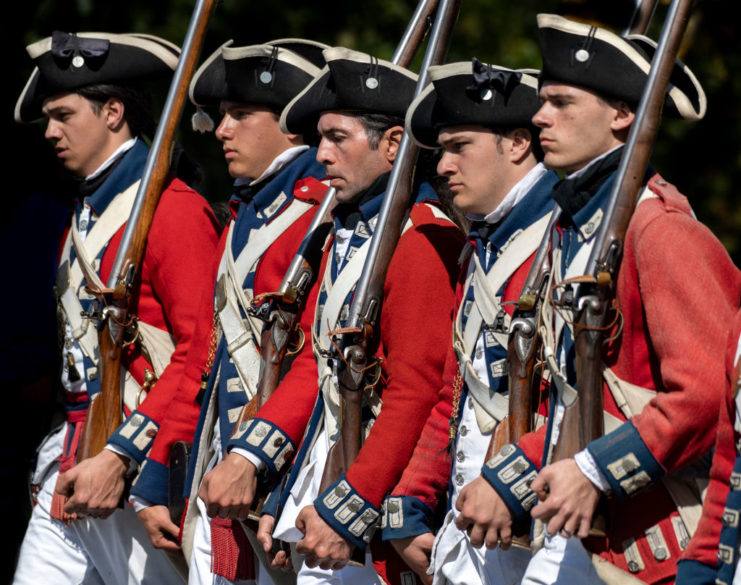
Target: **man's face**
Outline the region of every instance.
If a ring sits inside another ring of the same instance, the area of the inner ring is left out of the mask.
[[[531,121],[541,129],[540,142],[545,154],[544,163],[551,169],[573,172],[583,167],[593,159],[621,143],[614,135],[612,126],[618,110],[599,98],[595,93],[575,86],[546,81],[540,91],[541,107]]]
[[[223,117],[215,132],[217,139],[222,142],[229,173],[233,178],[247,178],[256,179],[260,177],[276,157],[292,145],[287,135],[281,132],[278,120],[274,112],[265,106],[228,101],[222,101],[220,108]]]
[[[458,209],[467,214],[487,215],[497,207],[509,190],[509,178],[512,174],[508,158],[504,152],[510,138],[497,136],[490,130],[482,126],[468,125],[445,127],[439,134],[438,141],[444,152],[437,166],[437,173],[446,178],[449,190],[453,198],[453,203]]]
[[[325,166],[331,187],[336,188],[336,197],[339,202],[350,202],[371,185],[378,177],[392,168],[392,164],[385,155],[388,139],[388,131],[375,150],[371,149],[365,128],[358,118],[350,114],[328,112],[321,115],[318,125],[318,132],[321,138],[316,159]]]
[[[67,170],[76,176],[84,178],[95,171],[116,149],[112,145],[112,133],[106,120],[107,110],[106,105],[98,114],[93,110],[91,104],[86,98],[74,93],[65,93],[44,100],[42,111],[48,120],[45,137],[52,142],[59,160]]]

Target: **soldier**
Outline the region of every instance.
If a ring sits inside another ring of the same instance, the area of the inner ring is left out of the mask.
[[[338,201],[334,213],[335,234],[325,248],[312,338],[319,371],[283,382],[239,440],[262,461],[265,475],[284,473],[286,460],[259,437],[284,436],[293,448],[304,439],[276,510],[282,510],[274,527],[274,516],[262,515],[259,534],[267,551],[272,545],[271,533],[281,540],[297,544],[296,550],[306,558],[298,571],[299,582],[342,580],[353,583],[377,582],[376,570],[386,579],[393,572],[384,567],[385,552],[374,548],[375,571],[370,564],[370,554],[366,552],[366,565],[340,571],[356,547],[365,551],[377,524],[383,497],[398,479],[436,395],[419,391],[439,384],[444,355],[442,349],[449,333],[453,293],[453,269],[462,243],[459,229],[441,212],[434,192],[426,182],[416,187],[409,219],[389,267],[382,309],[377,353],[383,357],[382,379],[366,397],[375,421],[355,462],[323,495],[319,493],[325,458],[338,430],[336,380],[333,374],[329,332],[342,327],[371,239],[403,131],[402,118],[416,86],[416,76],[407,70],[365,54],[339,47],[325,50],[327,68],[283,111],[281,123],[285,132],[304,132],[318,129],[321,139],[316,159],[324,164]],[[327,506],[328,495],[343,493],[337,508]],[[280,564],[286,560],[283,551],[275,557]],[[335,514],[340,509],[348,513],[338,520]],[[431,303],[427,291],[434,291]]]
[[[147,35],[91,33],[68,34],[59,32],[26,48],[36,66],[17,103],[14,117],[21,123],[47,117],[46,138],[52,142],[61,165],[78,180],[78,195],[60,256],[56,288],[63,325],[63,370],[61,374],[67,421],[48,436],[40,449],[33,481],[37,502],[24,540],[15,577],[15,583],[78,583],[89,580],[105,583],[179,583],[183,581],[164,553],[153,549],[131,506],[117,509],[127,481],[135,476],[149,449],[175,393],[192,337],[194,320],[210,260],[218,238],[217,223],[206,201],[180,180],[172,176],[161,197],[152,223],[134,297],[133,310],[138,320],[121,358],[126,379],[124,395],[126,419],[100,454],[74,465],[78,443],[90,400],[100,389],[98,335],[92,314],[96,306],[84,286],[100,287],[108,279],[149,153],[144,138],[150,136],[154,126],[148,94],[139,85],[144,80],[169,77],[177,62],[179,49],[166,41]],[[142,387],[148,370],[158,376],[149,393]]]
[[[473,63],[456,63],[430,68],[431,85],[412,103],[407,114],[407,127],[412,137],[425,148],[444,148],[437,172],[446,179],[455,207],[472,221],[469,233],[468,257],[459,274],[457,296],[459,306],[455,323],[453,345],[449,347],[440,401],[432,411],[408,467],[386,502],[387,516],[383,533],[423,581],[444,583],[518,583],[531,554],[522,548],[501,554],[499,549],[486,550],[483,534],[464,534],[455,527],[456,509],[467,505],[458,499],[462,487],[479,476],[499,422],[507,415],[507,377],[505,367],[508,324],[532,259],[531,255],[543,237],[553,204],[549,194],[558,177],[538,162],[542,155],[531,119],[539,107],[536,70],[516,71],[484,64],[474,58]],[[434,545],[435,557],[430,561],[435,529],[431,521],[449,485],[448,513]],[[454,458],[447,456],[450,433],[455,431]],[[502,541],[507,544],[512,536],[501,534]]]
[[[711,448],[724,374],[720,354],[739,297],[740,275],[722,245],[693,215],[686,199],[649,166],[640,200],[628,227],[616,287],[617,321],[613,324],[604,356],[604,401],[606,434],[572,457],[551,463],[550,454],[559,434],[570,430],[558,427],[564,406],[564,394],[575,385],[573,318],[566,298],[574,292],[568,279],[584,274],[586,260],[595,239],[615,174],[645,84],[655,44],[644,36],[622,38],[605,30],[550,15],[538,15],[543,63],[540,94],[542,106],[532,121],[539,127],[545,165],[568,174],[552,193],[563,214],[552,235],[551,301],[544,303],[545,349],[551,375],[562,389],[551,396],[549,425],[500,451],[484,474],[494,488],[471,496],[490,499],[488,519],[466,515],[458,526],[495,533],[530,513],[543,522],[544,544],[530,562],[522,583],[629,582],[633,576],[646,584],[672,581],[692,530],[692,496],[699,493],[693,480],[681,481],[669,474],[686,468]],[[701,119],[706,106],[704,93],[690,71],[677,61],[663,106],[665,114],[691,119]],[[595,508],[603,495],[610,495],[606,502],[607,535],[588,537]],[[512,485],[535,478],[528,490],[512,490]],[[534,493],[542,500],[531,511]],[[688,477],[703,476],[701,469],[692,471]]]
[[[253,456],[230,443],[235,423],[244,405],[254,396],[260,367],[259,355],[262,321],[246,313],[254,296],[277,290],[327,188],[324,167],[316,161],[316,149],[307,143],[313,134],[283,134],[278,121],[282,109],[320,70],[324,45],[303,39],[282,39],[259,45],[235,46],[230,40],[206,59],[191,81],[190,98],[199,108],[218,106],[223,117],[215,133],[223,148],[230,175],[235,179],[235,192],[230,201],[231,220],[219,246],[210,282],[215,283],[196,326],[196,340],[188,357],[179,399],[190,407],[190,418],[183,418],[177,409],[168,430],[154,446],[141,480],[133,487],[132,494],[156,505],[139,512],[156,544],[174,551],[179,547],[161,536],[163,532],[176,539],[180,528],[170,521],[167,507],[167,466],[172,443],[179,440],[194,441],[187,491],[189,505],[183,528],[183,548],[190,561],[189,583],[210,583],[218,577],[232,581],[256,577],[252,553],[241,522],[247,514],[220,515],[220,497],[232,501],[234,491],[243,489],[233,472],[235,459],[246,462]],[[307,344],[306,359],[296,358],[288,378],[315,366]],[[200,382],[204,374],[206,382],[199,395]]]

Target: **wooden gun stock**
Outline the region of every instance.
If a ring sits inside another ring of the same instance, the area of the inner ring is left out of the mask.
[[[362,445],[363,428],[362,423],[362,407],[365,376],[362,371],[366,363],[365,350],[359,345],[351,345],[346,352],[346,360],[338,375],[340,402],[340,436],[329,451],[325,465],[319,491],[322,493],[345,473],[356,458]]]
[[[120,352],[121,344],[120,333],[115,340],[112,332],[106,325],[99,336],[100,363],[107,365],[102,368],[101,383],[101,391],[93,396],[88,408],[86,419],[80,439],[76,459],[78,463],[99,453],[104,449],[110,435],[122,424],[123,414],[123,400],[121,388],[120,363]]]
[[[539,392],[541,381],[540,371],[536,366],[536,355],[540,347],[539,339],[530,321],[523,319],[512,319],[507,354],[508,374],[509,408],[507,417],[496,427],[494,437],[486,457],[487,461],[505,445],[516,442],[520,437],[533,430],[533,399]]]

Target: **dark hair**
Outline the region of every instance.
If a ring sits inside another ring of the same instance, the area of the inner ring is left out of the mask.
[[[153,138],[156,127],[154,119],[151,96],[141,89],[110,84],[94,84],[77,89],[75,92],[89,101],[93,110],[97,115],[109,98],[117,98],[124,104],[124,119],[127,123],[133,136]]]
[[[395,126],[399,126],[404,127],[404,120],[397,116],[385,114],[371,113],[360,112],[355,115],[362,124],[366,132],[368,139],[370,150],[377,150],[381,139],[387,130]]]

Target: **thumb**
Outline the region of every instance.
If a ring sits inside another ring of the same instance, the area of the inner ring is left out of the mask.
[[[55,487],[55,491],[59,494],[65,496],[69,496],[73,491],[74,484],[75,480],[73,470],[70,470],[66,472],[59,475]]]
[[[272,532],[275,522],[274,516],[265,515],[260,518],[258,526],[257,538],[262,545],[264,550],[268,552],[272,549]]]
[[[545,500],[547,496],[548,492],[548,469],[547,467],[540,471],[533,481],[531,482],[530,487],[536,494],[540,500]]]
[[[303,509],[299,514],[296,520],[295,524],[298,530],[304,535],[306,534],[306,526],[305,513]]]

